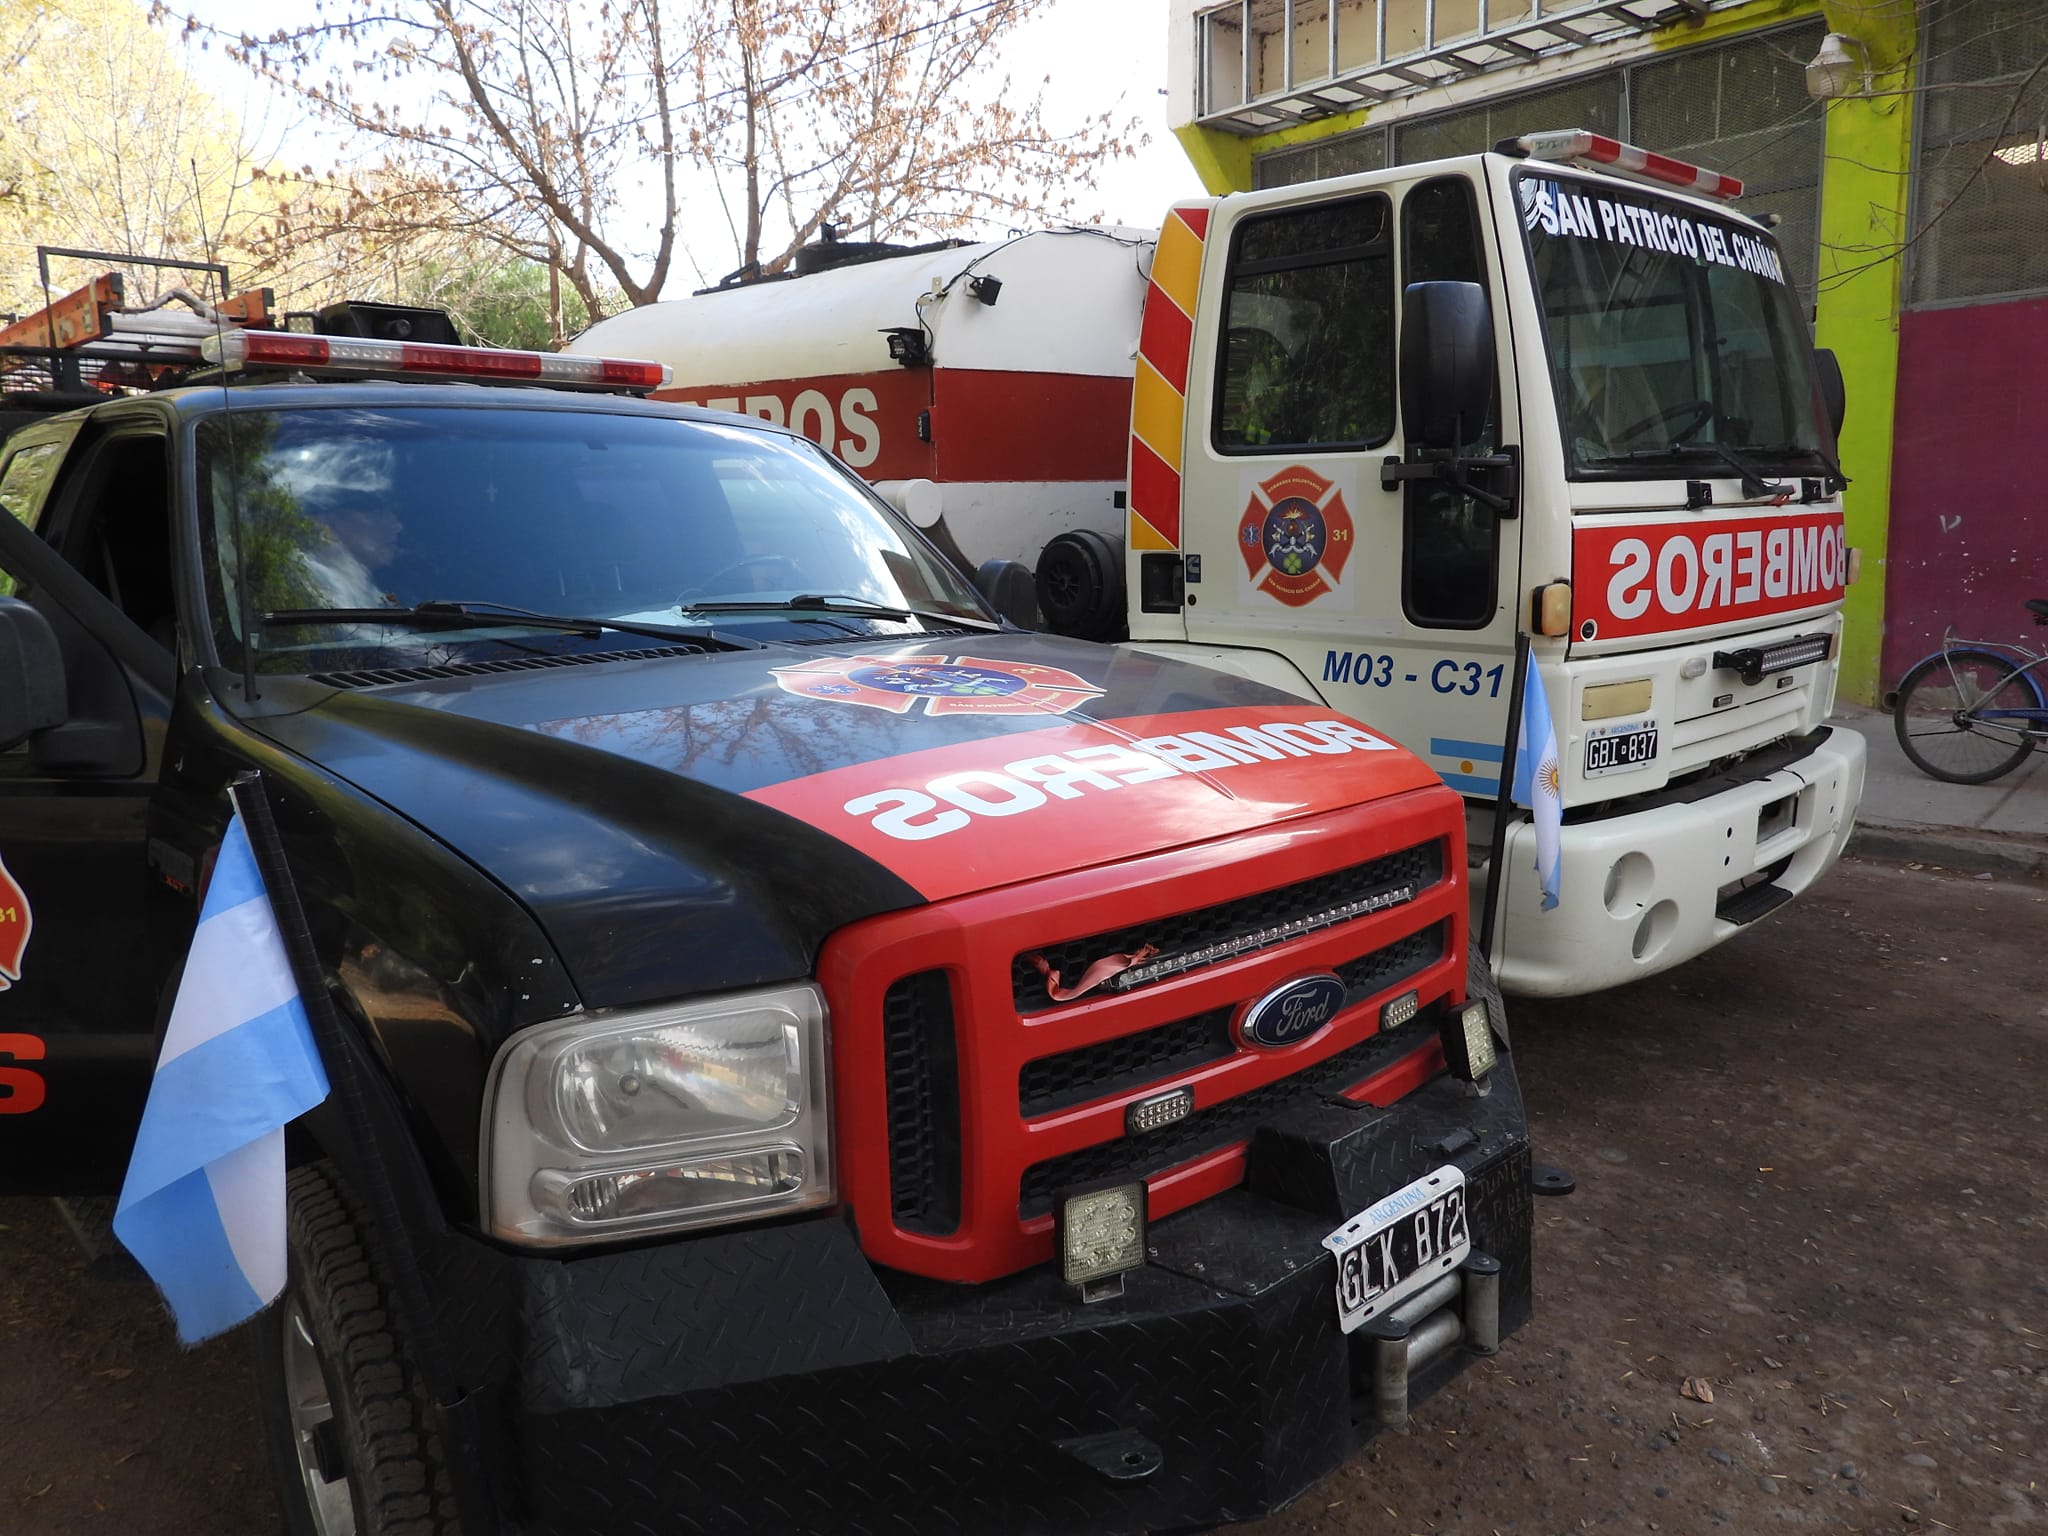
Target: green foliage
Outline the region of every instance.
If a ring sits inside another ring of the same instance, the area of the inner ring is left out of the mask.
[[[549,270],[539,262],[515,259],[501,261],[427,262],[406,285],[405,301],[445,309],[452,314],[465,337],[489,345],[551,352],[559,345],[550,325]],[[574,289],[564,285],[560,295],[564,339],[577,333],[602,316],[593,315]]]

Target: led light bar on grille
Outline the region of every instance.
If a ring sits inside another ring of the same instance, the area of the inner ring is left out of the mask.
[[[1267,946],[1368,913],[1380,911],[1413,900],[1417,889],[1411,882],[1299,918],[1194,949],[1178,952],[1127,968],[1103,984],[1105,990],[1120,991]]]
[[[1801,636],[1772,645],[1715,653],[1712,660],[1715,667],[1736,672],[1744,683],[1753,685],[1766,676],[1826,660],[1831,654],[1833,635],[1824,634],[1816,636]]]
[[[205,338],[201,345],[202,356],[230,370],[263,367],[316,368],[329,372],[410,373],[437,377],[527,381],[578,386],[653,389],[669,384],[673,372],[668,365],[649,361],[404,342],[243,329]]]
[[[1580,163],[1589,162],[1728,201],[1741,196],[1744,188],[1742,180],[1582,129],[1535,133],[1503,141],[1501,150],[1543,160]]]

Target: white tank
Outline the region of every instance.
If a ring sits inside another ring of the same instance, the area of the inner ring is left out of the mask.
[[[1119,583],[1132,376],[1155,230],[1079,227],[1026,233],[1000,241],[885,256],[656,303],[602,321],[568,344],[571,352],[650,358],[671,365],[675,382],[658,397],[751,414],[795,427],[847,460],[970,573],[989,560],[1017,560],[1035,568],[1046,543],[1063,532],[1086,529],[1113,542]]]

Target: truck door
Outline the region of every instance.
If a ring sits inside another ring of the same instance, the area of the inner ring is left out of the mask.
[[[57,600],[14,549],[0,544],[0,585],[48,616],[63,653],[70,713],[68,723],[0,755],[0,1144],[0,1194],[106,1194],[119,1188],[153,1065],[157,1005],[167,963],[151,932],[164,904],[181,905],[148,871],[145,828],[168,714],[169,655],[157,676],[145,678],[117,658],[104,639],[109,617],[168,640],[172,622],[167,444],[155,430],[117,430],[72,445],[69,429],[32,428],[11,440],[0,464],[0,502],[30,527],[107,601],[82,613]]]
[[[1382,464],[1405,456],[1398,387],[1401,294],[1410,282],[1475,281],[1487,291],[1495,329],[1497,393],[1483,436],[1464,451],[1486,453],[1518,440],[1512,352],[1498,256],[1476,182],[1453,173],[1244,211],[1224,230],[1211,229],[1200,304],[1215,320],[1207,386],[1191,389],[1184,469],[1185,551],[1199,561],[1188,574],[1185,620],[1190,641],[1261,646],[1286,653],[1330,703],[1390,732],[1463,792],[1490,796],[1497,784],[1521,583],[1519,525],[1437,479],[1382,480]]]

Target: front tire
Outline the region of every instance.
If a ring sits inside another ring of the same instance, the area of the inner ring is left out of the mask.
[[[1955,647],[1921,661],[1904,676],[1897,691],[1894,719],[1895,734],[1907,760],[1935,779],[1958,784],[1985,784],[2011,771],[2028,757],[2033,746],[2021,723],[1974,722],[1964,717],[1978,709],[2041,709],[2037,688],[2009,657],[1992,651]]]
[[[286,1529],[293,1536],[460,1536],[455,1502],[424,1392],[401,1343],[387,1285],[378,1273],[362,1227],[326,1164],[293,1170],[288,1183],[288,1282],[283,1296],[259,1316],[251,1333],[267,1456]]]

